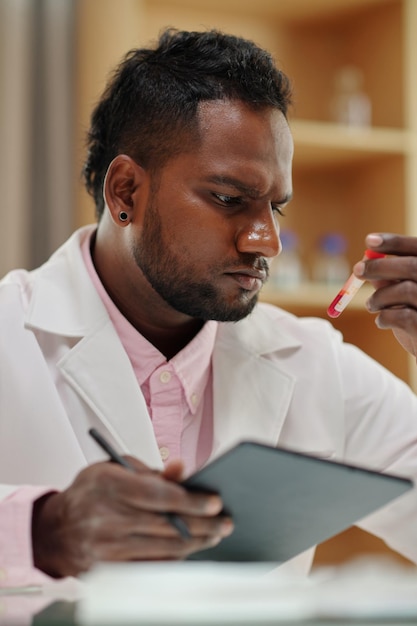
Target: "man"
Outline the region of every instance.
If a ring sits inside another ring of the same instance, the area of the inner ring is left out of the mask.
[[[84,179],[96,203],[98,225],[81,229],[39,270],[11,272],[0,285],[0,418],[1,527],[0,539],[5,581],[77,575],[100,560],[177,559],[219,542],[233,530],[233,521],[219,514],[223,505],[217,496],[187,493],[178,483],[180,478],[244,438],[417,477],[417,399],[407,386],[351,345],[344,344],[329,323],[319,320],[302,320],[272,306],[257,304],[259,291],[267,278],[269,261],[280,252],[278,219],[292,194],[291,171],[293,144],[286,117],[290,99],[289,83],[267,54],[248,41],[215,32],[193,33],[167,31],[155,49],[130,51],[116,72],[93,113]],[[367,245],[399,257],[367,261],[356,270],[379,287],[369,304],[379,315],[379,326],[394,328],[408,349],[416,353],[414,285],[407,281],[417,248],[414,238],[371,236]],[[390,542],[391,546],[417,561],[417,499],[414,492],[368,520],[366,527]],[[87,433],[95,426],[135,465],[136,473],[108,462]],[[184,540],[163,513],[177,513],[188,526],[191,537]],[[294,563],[307,572],[314,552],[310,550]],[[18,528],[11,542],[11,528]]]

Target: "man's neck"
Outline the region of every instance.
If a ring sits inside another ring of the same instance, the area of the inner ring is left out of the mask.
[[[192,318],[176,311],[166,303],[162,301],[159,296],[145,280],[143,285],[135,284],[129,286],[122,268],[117,269],[117,260],[113,257],[109,260],[108,254],[101,254],[99,241],[92,239],[90,252],[93,263],[98,276],[106,292],[120,312],[139,333],[151,343],[169,360],[184,348],[198,333],[204,325],[204,320]]]

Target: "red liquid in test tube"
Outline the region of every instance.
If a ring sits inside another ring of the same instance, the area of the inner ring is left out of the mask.
[[[335,318],[339,316],[356,294],[360,287],[364,284],[364,280],[357,278],[353,273],[348,279],[330,305],[327,310],[327,313],[330,317]],[[370,259],[385,257],[385,254],[380,253],[367,249],[364,254],[365,258]]]

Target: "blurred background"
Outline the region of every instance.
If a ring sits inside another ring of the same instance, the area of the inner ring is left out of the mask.
[[[95,220],[92,201],[82,188],[81,171],[90,113],[115,65],[130,48],[151,44],[165,26],[196,30],[216,28],[247,37],[269,50],[293,82],[294,105],[289,118],[295,142],[294,175],[294,199],[281,223],[284,250],[272,269],[270,284],[262,297],[300,315],[326,316],[326,309],[356,261],[363,256],[365,234],[385,230],[417,235],[417,0],[0,0],[0,276],[15,267],[33,268],[40,264],[78,227]],[[416,366],[388,332],[378,331],[363,304],[369,292],[361,291],[350,306],[333,324],[343,332],[346,340],[355,343],[417,389]],[[332,560],[340,548],[332,546]]]
[[[200,30],[215,27],[253,40],[271,51],[280,67],[292,78],[295,104],[289,115],[295,142],[294,175],[294,199],[281,223],[284,251],[274,265],[265,298],[299,314],[326,316],[326,308],[364,250],[364,236],[371,231],[394,231],[417,234],[417,0],[0,0],[0,188],[2,193],[0,232],[0,276],[15,267],[36,268],[78,227],[94,220],[93,203],[84,191],[80,174],[84,156],[84,144],[91,111],[103,89],[110,72],[129,49],[153,43],[164,26]],[[416,387],[415,367],[388,333],[375,333],[373,319],[364,310],[365,291],[361,290],[346,313],[333,323],[351,340]]]
[[[76,45],[75,4],[66,0],[0,0],[0,186],[2,198],[0,213],[0,275],[15,266],[33,267],[44,260],[54,247],[65,239],[74,224],[74,129],[76,124],[75,69]]]
[[[250,38],[270,50],[292,80],[296,99],[291,119],[302,124],[293,126],[296,143],[295,177],[304,183],[295,188],[297,207],[285,229],[297,231],[287,241],[297,242],[305,267],[304,278],[313,279],[311,267],[319,240],[336,231],[348,240],[336,248],[353,262],[362,249],[363,235],[368,228],[393,227],[410,230],[415,224],[408,214],[409,189],[403,175],[408,164],[400,163],[411,138],[405,133],[341,134],[341,124],[351,129],[416,130],[415,52],[417,29],[414,0],[204,0],[0,0],[0,165],[0,182],[3,195],[1,211],[0,274],[17,265],[36,267],[74,228],[95,218],[89,201],[82,192],[79,174],[83,158],[83,144],[91,110],[102,90],[110,71],[129,48],[150,44],[164,26],[201,30],[214,27]],[[365,160],[369,161],[366,176],[371,187],[389,170],[391,193],[382,188],[380,195],[387,198],[382,207],[376,191],[366,191],[354,166]],[[317,179],[318,165],[333,170],[325,181]],[[361,208],[352,198],[359,191],[363,199]],[[337,128],[314,122],[337,122]],[[298,232],[304,221],[304,232]]]

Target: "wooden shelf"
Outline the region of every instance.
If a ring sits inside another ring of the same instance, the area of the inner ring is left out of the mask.
[[[403,129],[385,128],[352,128],[329,122],[316,122],[298,119],[290,122],[295,145],[294,165],[299,166],[339,166],[345,163],[352,162],[356,163],[389,156],[398,155],[402,156],[411,154],[415,148],[415,138],[413,134]]]

